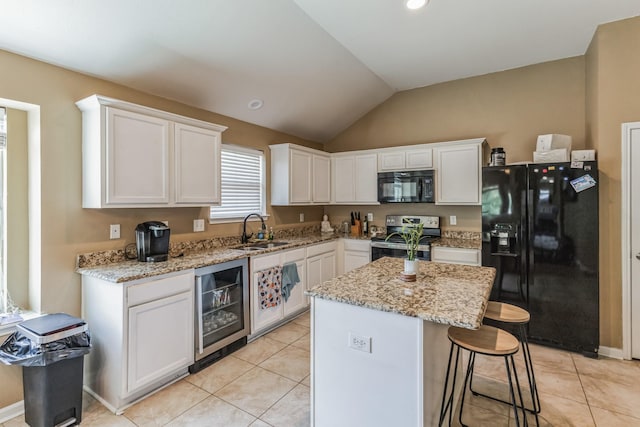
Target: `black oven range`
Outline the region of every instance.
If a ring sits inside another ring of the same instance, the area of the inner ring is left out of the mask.
[[[387,236],[395,232],[400,232],[404,226],[423,223],[423,237],[418,248],[417,259],[431,261],[430,247],[433,240],[440,238],[441,234],[441,230],[439,224],[439,217],[433,216],[387,215],[385,223],[387,235],[373,237],[371,247],[371,261],[387,256],[392,257],[405,258],[407,246],[401,236],[396,235],[392,236],[387,240]]]

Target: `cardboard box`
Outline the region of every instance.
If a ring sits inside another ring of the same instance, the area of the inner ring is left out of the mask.
[[[569,150],[562,148],[564,149],[555,149],[547,151],[535,151],[533,154],[533,163],[546,163],[561,162],[565,162],[569,161]]]
[[[536,150],[538,152],[544,152],[553,150],[558,149],[566,149],[568,153],[571,151],[572,137],[568,135],[554,134],[548,134],[544,135],[539,135],[537,139]]]
[[[571,161],[595,161],[595,150],[575,150],[571,152]]]

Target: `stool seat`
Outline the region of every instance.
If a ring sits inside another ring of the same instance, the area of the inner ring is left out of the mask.
[[[480,329],[474,330],[466,329],[452,326],[448,330],[448,336],[450,340],[457,345],[467,350],[487,355],[498,356],[504,356],[514,354],[519,350],[519,342],[517,338],[511,334],[501,329],[486,325],[481,325]]]
[[[489,301],[484,318],[504,323],[508,323],[519,324],[528,323],[530,319],[530,315],[529,312],[515,305],[493,301]]]

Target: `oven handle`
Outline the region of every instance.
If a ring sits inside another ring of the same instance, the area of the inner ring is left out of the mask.
[[[197,320],[196,323],[196,333],[198,345],[197,349],[199,354],[201,354],[204,352],[203,343],[203,317],[202,285],[202,276],[196,276],[196,306],[195,315]]]

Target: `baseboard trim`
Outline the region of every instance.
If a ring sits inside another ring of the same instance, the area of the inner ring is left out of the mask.
[[[20,401],[13,404],[0,409],[0,423],[3,423],[23,414],[24,412],[24,401]]]
[[[623,350],[620,348],[614,348],[610,347],[600,346],[599,349],[599,355],[605,357],[622,360],[623,358]]]

